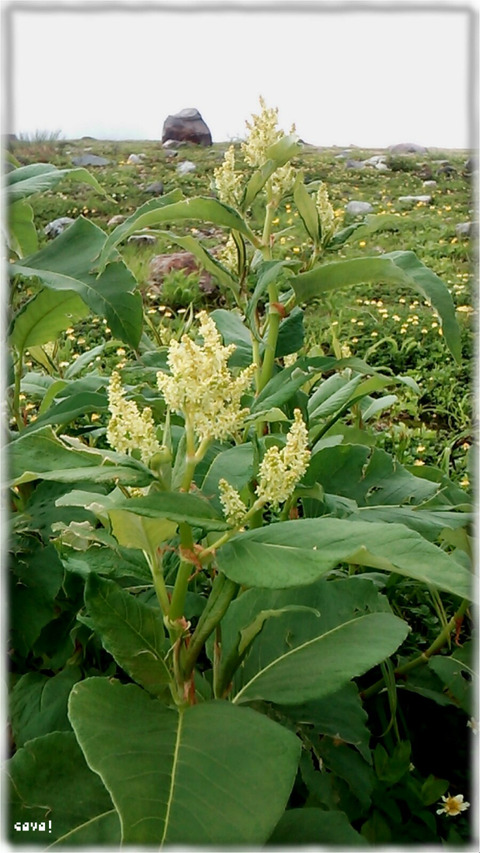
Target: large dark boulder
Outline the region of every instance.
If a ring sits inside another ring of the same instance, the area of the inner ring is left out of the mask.
[[[162,144],[169,140],[173,140],[207,146],[212,145],[212,140],[211,133],[198,110],[194,108],[182,109],[178,114],[168,116],[163,125],[162,140]]]

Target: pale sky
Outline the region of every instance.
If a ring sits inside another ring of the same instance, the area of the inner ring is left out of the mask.
[[[197,107],[217,142],[245,136],[245,119],[258,110],[258,96],[263,95],[269,106],[278,106],[280,125],[288,132],[293,121],[302,140],[318,145],[382,147],[406,140],[433,147],[468,148],[476,144],[473,82],[472,31],[479,25],[469,4],[361,3],[191,3],[182,10],[182,3],[29,3],[3,2],[4,58],[6,77],[3,130],[18,133],[59,130],[67,140],[87,135],[109,139],[161,139],[164,118],[186,107]]]

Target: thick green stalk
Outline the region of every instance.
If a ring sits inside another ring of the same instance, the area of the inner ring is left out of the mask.
[[[13,403],[13,412],[18,429],[20,431],[25,427],[20,414],[20,392],[23,361],[23,353],[20,351],[17,363],[15,367]]]
[[[189,558],[189,553],[193,558],[194,549],[193,534],[189,524],[183,522],[179,524],[180,542],[180,554],[185,553],[185,558],[181,559],[170,604],[169,613],[169,622],[172,623],[181,618],[184,614],[184,608],[189,579],[193,568],[193,559]]]
[[[447,643],[453,630],[455,630],[458,620],[462,618],[466,611],[469,605],[468,599],[463,599],[461,604],[457,611],[427,650],[394,670],[394,675],[397,680],[405,676],[411,671],[421,665],[428,663],[429,659]],[[383,687],[385,683],[383,678],[380,679],[360,694],[362,699],[367,699],[379,692]]]
[[[155,591],[164,616],[168,615],[170,606],[170,603],[161,567],[159,565],[157,555],[146,551],[144,552],[152,574]]]
[[[270,304],[269,302],[268,329],[263,362],[260,379],[260,385],[259,390],[261,391],[272,377],[280,323],[281,319],[281,315],[277,308],[272,304],[278,301],[278,289],[274,282],[269,288],[269,294]]]
[[[228,579],[223,573],[219,573],[215,579],[210,595],[186,651],[184,662],[184,672],[186,679],[190,675],[197,659],[206,641],[223,617],[230,603],[238,591],[239,585]]]

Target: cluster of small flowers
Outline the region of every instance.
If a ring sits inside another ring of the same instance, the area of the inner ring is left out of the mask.
[[[220,261],[232,272],[236,274],[238,271],[238,255],[235,241],[231,233],[230,233],[226,242],[217,256]]]
[[[222,165],[214,170],[214,181],[220,201],[224,203],[235,207],[239,204],[242,193],[242,187],[243,179],[242,174],[235,171],[235,162],[234,147],[232,144],[225,153]]]
[[[258,509],[267,503],[271,503],[275,507],[284,502],[291,496],[297,484],[306,472],[311,452],[307,449],[308,439],[308,433],[299,408],[294,411],[294,421],[287,436],[285,446],[280,450],[277,446],[273,446],[267,450],[259,467],[258,484],[256,488],[257,497],[253,509]],[[219,483],[220,497],[225,516],[231,525],[240,525],[248,510],[236,490],[223,478]]]
[[[324,183],[321,183],[317,193],[316,204],[320,220],[322,233],[322,243],[326,243],[332,236],[334,229],[334,211],[329,199],[327,188]]]
[[[200,333],[205,343],[201,347],[185,334],[180,341],[171,341],[167,360],[171,371],[170,377],[160,371],[157,375],[157,382],[167,404],[174,411],[183,415],[200,442],[212,439],[223,440],[239,431],[249,410],[241,407],[241,398],[251,384],[256,365],[250,365],[235,378],[227,367],[228,360],[237,347],[233,344],[223,347],[220,335],[213,320],[202,310],[198,316],[200,323]]]
[[[135,402],[130,400],[126,400],[119,373],[115,371],[111,377],[108,390],[109,409],[111,416],[107,429],[107,439],[111,447],[119,452],[129,454],[134,450],[139,450],[144,464],[148,464],[149,460],[160,450],[160,445],[156,438],[151,409],[147,407],[140,413]]]
[[[287,164],[277,169],[267,183],[269,185],[272,196],[279,202],[283,196],[291,190],[294,184],[296,176],[296,171],[294,167],[288,164]]]
[[[293,492],[296,485],[302,477],[307,469],[310,457],[310,452],[307,448],[308,442],[308,434],[306,426],[302,418],[300,410],[296,409],[294,413],[294,421],[287,436],[285,447],[281,450],[276,446],[272,446],[266,451],[259,469],[259,482],[255,492],[262,503],[271,503],[277,506],[288,499]]]
[[[250,133],[241,147],[245,157],[246,162],[251,166],[257,168],[265,162],[266,156],[266,150],[283,136],[284,132],[277,127],[278,121],[278,108],[267,108],[265,101],[262,97],[259,98],[262,110],[260,115],[252,114],[252,122],[246,121],[246,126]]]
[[[240,525],[247,512],[247,508],[241,499],[239,493],[232,485],[222,478],[219,482],[219,495],[224,514],[229,523],[235,526]]]

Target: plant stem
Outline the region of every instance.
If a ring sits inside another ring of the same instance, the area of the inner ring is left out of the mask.
[[[183,617],[185,600],[190,576],[192,572],[192,561],[185,559],[181,559],[170,604],[169,613],[169,622],[173,622]],[[193,536],[191,528],[189,524],[183,522],[179,524],[180,542],[180,552],[184,551],[189,551],[193,553]]]
[[[144,553],[147,559],[152,575],[154,586],[158,600],[164,616],[168,615],[170,607],[170,603],[161,567],[159,565],[157,555],[145,551]]]
[[[184,672],[186,679],[190,675],[200,652],[209,636],[219,623],[239,589],[239,585],[227,578],[223,573],[219,573],[216,577],[211,591],[203,612],[192,636],[185,655],[184,664]]]
[[[276,283],[274,282],[268,286],[269,298],[268,330],[263,363],[261,373],[259,391],[263,389],[272,376],[280,322],[281,316],[277,308],[272,303],[278,302],[278,289]]]
[[[23,354],[21,351],[19,354],[17,363],[15,367],[14,392],[13,401],[13,412],[17,426],[19,431],[23,430],[24,426],[20,413],[20,392],[22,372]]]
[[[421,665],[428,663],[429,659],[447,643],[452,632],[456,627],[457,621],[464,615],[469,605],[468,599],[463,599],[459,608],[427,650],[401,666],[397,667],[393,672],[396,679],[402,678],[411,671]],[[384,685],[384,678],[380,679],[360,694],[362,699],[367,699],[379,692]]]

